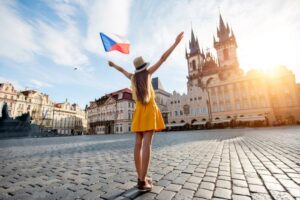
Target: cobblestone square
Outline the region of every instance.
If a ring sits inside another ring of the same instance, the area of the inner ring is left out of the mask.
[[[300,199],[300,127],[275,127],[277,128],[241,129],[225,129],[159,133],[154,134],[153,151],[149,175],[153,178],[155,186],[151,192],[141,192],[134,187],[136,183],[136,176],[133,159],[134,134],[81,136],[67,137],[37,138],[29,138],[0,140],[0,199],[160,199],[164,200],[175,199]]]

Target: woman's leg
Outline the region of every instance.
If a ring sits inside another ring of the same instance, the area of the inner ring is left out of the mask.
[[[151,155],[151,148],[153,135],[153,131],[149,131],[151,132],[144,132],[143,135],[142,155],[142,165],[141,176],[141,180],[145,181],[145,178],[147,174],[150,161]]]
[[[135,146],[134,151],[134,155],[135,165],[138,177],[139,178],[141,178],[142,164],[142,147],[143,137],[143,133],[135,133],[136,135]]]

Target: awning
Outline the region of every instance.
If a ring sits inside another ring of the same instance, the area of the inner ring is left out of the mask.
[[[244,117],[241,117],[236,120],[238,121],[264,121],[265,119],[265,117],[263,116],[248,116]]]
[[[176,123],[178,124],[174,123],[172,124],[166,124],[166,127],[180,127],[185,125],[185,123]]]
[[[196,121],[191,124],[193,125],[203,125],[207,123],[206,121]]]
[[[222,120],[216,120],[211,123],[215,124],[224,123],[229,122],[232,120],[230,119],[226,119]]]

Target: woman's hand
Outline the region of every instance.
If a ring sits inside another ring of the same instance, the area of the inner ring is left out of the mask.
[[[108,63],[110,67],[114,67],[115,65],[116,64],[111,61],[108,61]]]
[[[175,44],[178,45],[182,39],[184,34],[184,32],[182,32],[178,34],[175,41]]]
[[[169,56],[180,42],[182,40],[184,33],[185,32],[182,32],[178,34],[176,38],[175,43],[173,43],[169,49],[168,48],[166,52],[164,52],[164,53],[159,60],[159,61],[156,62],[153,66],[149,67],[148,72],[151,74],[153,74],[161,65]]]

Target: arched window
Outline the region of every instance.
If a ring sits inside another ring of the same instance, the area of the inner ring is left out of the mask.
[[[224,60],[228,60],[229,58],[228,49],[224,49],[223,52]]]
[[[194,59],[192,62],[193,71],[194,70],[196,70],[196,63]]]

